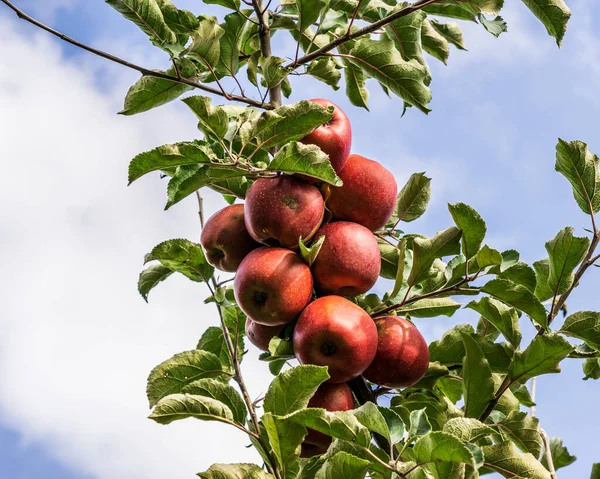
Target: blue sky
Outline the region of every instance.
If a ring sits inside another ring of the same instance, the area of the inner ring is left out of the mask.
[[[178,351],[192,348],[204,328],[215,320],[213,311],[202,306],[203,292],[177,278],[153,292],[148,306],[136,294],[135,285],[143,254],[161,240],[172,237],[198,237],[194,201],[186,201],[164,214],[164,183],[153,177],[126,188],[126,166],[135,153],[166,143],[195,137],[195,121],[178,102],[134,118],[117,117],[123,95],[137,74],[103,62],[34,30],[0,7],[0,31],[8,32],[0,47],[0,131],[4,133],[2,162],[9,174],[0,179],[0,245],[12,254],[2,260],[12,275],[0,279],[0,288],[8,293],[0,315],[0,477],[64,479],[187,478],[216,460],[228,461],[228,447],[241,452],[237,459],[254,460],[241,437],[214,425],[191,423],[160,428],[145,419],[144,382],[150,367]],[[568,183],[554,171],[554,148],[558,137],[587,141],[594,152],[600,153],[597,118],[600,112],[600,36],[597,30],[600,10],[591,0],[570,0],[573,17],[560,51],[532,15],[518,1],[512,0],[505,14],[510,30],[497,40],[475,25],[463,25],[468,52],[453,50],[447,67],[432,59],[434,110],[427,116],[413,110],[401,119],[402,104],[397,100],[389,101],[376,85],[371,85],[371,112],[351,107],[342,94],[305,77],[295,83],[294,98],[329,97],[345,109],[353,124],[353,151],[378,160],[395,173],[401,184],[415,171],[426,171],[433,179],[430,211],[406,230],[431,234],[452,224],[445,204],[462,201],[474,206],[488,223],[488,244],[499,249],[518,248],[528,264],[545,256],[544,243],[569,224],[581,235],[590,222],[575,205]],[[588,477],[592,462],[600,462],[594,431],[600,427],[600,417],[594,412],[600,392],[600,382],[583,381],[579,360],[565,361],[562,375],[544,376],[538,382],[538,416],[550,436],[561,436],[578,461],[558,474],[563,479]],[[72,0],[49,2],[31,1],[16,2],[70,35],[150,67],[165,66],[165,60],[136,29],[103,3]],[[600,270],[592,269],[569,301],[569,310],[600,309],[597,293],[600,283]],[[450,325],[477,319],[469,311],[460,311],[451,319],[421,319],[418,325],[429,341],[438,338]],[[269,381],[264,367],[251,358],[247,366],[251,389],[257,397]],[[212,211],[222,205],[217,197],[209,195],[207,208]],[[178,0],[178,6],[198,10],[199,2]],[[523,319],[524,331],[533,332]]]

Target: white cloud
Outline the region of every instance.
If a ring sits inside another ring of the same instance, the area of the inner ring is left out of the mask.
[[[197,238],[199,229],[194,201],[187,201],[164,214],[164,182],[153,176],[126,188],[127,161],[137,153],[163,143],[195,137],[195,119],[175,105],[131,119],[115,115],[121,104],[122,86],[133,82],[137,75],[113,69],[118,90],[100,94],[95,88],[92,70],[66,62],[58,48],[43,33],[28,38],[16,31],[14,22],[0,16],[0,29],[5,35],[0,47],[0,98],[3,174],[0,178],[0,234],[5,272],[0,280],[3,300],[0,312],[0,422],[22,434],[25,443],[36,443],[70,466],[101,479],[172,479],[189,477],[213,463],[256,460],[243,435],[233,428],[190,420],[164,427],[146,419],[145,378],[152,367],[177,352],[192,348],[206,326],[217,322],[213,308],[202,303],[207,291],[183,278],[170,280],[152,293],[149,306],[136,293],[136,282],[144,253],[157,243],[171,237]],[[252,359],[247,362],[252,395],[261,395],[270,377],[263,366]],[[207,199],[208,212],[218,207],[216,195]]]

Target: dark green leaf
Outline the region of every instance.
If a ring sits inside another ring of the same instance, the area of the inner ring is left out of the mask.
[[[487,230],[486,224],[477,211],[471,207],[463,203],[457,203],[453,205],[448,205],[449,210],[457,226],[462,232],[462,252],[468,260],[479,251]]]
[[[450,43],[462,50],[466,50],[464,43],[463,35],[459,25],[453,22],[449,23],[441,23],[437,21],[432,19],[430,22],[431,26]]]
[[[436,470],[441,473],[441,468],[448,465],[443,465],[440,463],[462,463],[471,465],[475,465],[476,460],[471,449],[466,446],[461,440],[450,434],[439,431],[433,431],[419,439],[415,444],[413,450],[418,463],[436,463]],[[437,477],[450,477],[440,475]]]
[[[246,423],[247,412],[246,407],[240,394],[231,386],[222,382],[213,379],[205,378],[193,382],[184,387],[181,392],[184,394],[209,397],[226,405],[231,410],[234,421],[241,425]]]
[[[577,312],[567,317],[561,329],[561,332],[569,336],[575,337],[582,340],[595,349],[600,351],[600,313],[591,311],[580,311],[582,312]]]
[[[342,186],[342,180],[338,177],[330,163],[328,155],[323,152],[317,145],[307,145],[297,142],[290,142],[279,150],[268,167],[269,170],[283,172],[290,174],[300,173],[330,184],[334,186]]]
[[[397,310],[398,314],[406,313],[415,318],[430,318],[444,315],[450,317],[463,305],[450,298],[427,298],[408,304]]]
[[[464,441],[475,443],[477,441],[495,432],[492,428],[476,419],[472,418],[464,418],[463,417],[450,419],[444,426],[443,431],[452,435]]]
[[[185,394],[172,394],[159,401],[149,417],[158,423],[163,424],[168,424],[174,421],[189,418],[194,418],[207,421],[217,421],[229,423],[233,423],[233,416],[231,411],[226,405],[219,401],[208,397]]]
[[[518,383],[513,383],[510,387],[510,389],[521,404],[526,407],[532,407],[536,405],[532,398],[530,393],[526,385]]]
[[[494,398],[494,383],[492,377],[492,372],[489,364],[477,342],[468,334],[462,332],[462,338],[465,348],[465,357],[463,361],[463,391],[465,416],[476,418],[482,415],[488,404]]]
[[[544,334],[546,335],[536,336],[530,344],[524,351],[520,351],[516,353],[509,373],[512,380],[523,383],[533,377],[545,374],[556,373],[560,372],[559,364],[573,349],[569,342],[561,336],[556,334]]]
[[[461,231],[455,227],[451,227],[436,234],[434,237],[425,239],[415,238],[413,244],[413,265],[408,280],[409,285],[415,284],[424,277],[436,258],[458,254],[460,246]]]
[[[478,269],[482,269],[491,266],[500,266],[502,263],[502,256],[500,252],[496,250],[491,248],[487,245],[484,245],[477,253],[475,257],[477,263]]]
[[[393,41],[397,49],[405,60],[416,59],[420,64],[426,65],[423,56],[421,38],[421,31],[423,22],[427,16],[424,12],[419,10],[391,22],[385,26],[386,35]],[[389,14],[391,15],[402,9],[406,8],[407,4],[401,1]]]
[[[553,460],[553,464],[556,470],[567,466],[573,463],[578,457],[570,455],[567,449],[563,444],[562,438],[554,437],[550,439],[550,448],[551,456]],[[548,467],[547,463],[546,454],[543,454],[541,461],[542,465],[547,468]]]
[[[459,5],[451,2],[452,1],[445,1],[443,2],[434,3],[426,6],[421,10],[429,14],[456,19],[476,22],[476,18],[475,15],[466,10]]]
[[[299,446],[307,433],[306,429],[301,425],[277,416],[267,413],[262,416],[261,420],[267,432],[270,445],[277,458],[281,468],[282,477],[295,477],[299,469],[298,461],[297,461],[300,450]]]
[[[329,378],[326,367],[322,367],[310,365],[296,367],[286,371],[277,376],[271,384],[266,394],[264,402],[264,410],[275,415],[284,416],[306,407],[310,399],[320,385]]]
[[[522,0],[531,11],[543,24],[546,28],[549,35],[555,38],[559,47],[561,46],[562,40],[566,31],[568,21],[571,15],[570,9],[563,0]]]
[[[542,441],[538,418],[530,416],[526,412],[516,411],[512,411],[498,426],[499,431],[508,439],[512,441],[524,452],[529,452],[536,458],[540,456],[542,449]]]
[[[588,214],[597,213],[600,211],[600,180],[599,157],[589,152],[587,144],[580,141],[567,142],[559,138],[556,148],[556,160],[555,169],[566,177],[572,185],[575,199],[582,211]],[[546,3],[554,0],[537,0]]]
[[[179,272],[194,281],[201,282],[206,281],[212,276],[214,269],[207,261],[203,251],[201,245],[184,239],[174,239],[163,242],[154,247],[152,251],[146,255],[144,261],[145,263],[156,260],[160,262],[163,266],[170,269],[175,272]]]
[[[155,40],[158,44],[169,43],[174,43],[178,40],[174,32],[170,29],[165,21],[157,0],[105,0],[107,4],[116,10],[129,20],[138,26],[142,31]]]
[[[268,88],[272,88],[280,84],[288,72],[283,67],[284,59],[274,56],[268,57],[260,57],[259,60],[260,70],[264,80],[264,86]]]
[[[519,284],[526,287],[530,292],[534,293],[537,282],[535,271],[528,265],[522,262],[518,262],[508,268],[499,275],[499,277],[510,279],[514,283]]]
[[[431,90],[424,84],[429,72],[415,60],[405,61],[395,47],[391,40],[377,41],[365,38],[358,41],[349,53],[347,58],[367,75],[374,78],[391,91],[403,99],[409,104],[418,108],[425,113],[429,112],[427,105],[431,100]]]
[[[321,13],[321,10],[326,6],[326,2],[323,0],[295,0],[298,16],[298,26],[300,31],[303,31],[317,21]]]
[[[560,231],[554,239],[546,243],[546,249],[549,255],[550,262],[549,267],[548,286],[556,294],[561,294],[568,290],[572,285],[574,280],[574,276],[573,272],[577,266],[584,258],[587,252],[590,242],[588,238],[584,237],[577,237],[573,236],[574,228],[568,227]]]
[[[421,31],[421,37],[423,49],[430,55],[446,64],[450,54],[448,40],[435,29],[434,28],[429,20],[424,20]]]
[[[363,479],[371,462],[357,457],[346,452],[340,451],[324,463],[320,470],[315,474],[315,479],[337,479],[341,478],[348,479]]]
[[[526,313],[537,323],[546,330],[547,326],[547,314],[546,310],[539,300],[525,287],[515,283],[505,278],[497,278],[486,283],[480,290],[500,300],[508,305],[516,308]]]
[[[156,265],[152,265],[140,273],[138,284],[138,290],[146,302],[148,302],[148,294],[156,285],[170,276],[174,271],[160,264]]]
[[[429,433],[433,429],[428,419],[425,408],[417,410],[410,411],[410,424],[408,433],[409,437],[414,438],[422,436]]]
[[[308,74],[330,86],[335,90],[339,90],[339,83],[341,76],[340,68],[334,59],[330,57],[323,57],[310,63],[309,67],[307,69]]]
[[[147,386],[147,395],[150,403],[150,407],[154,406],[160,399],[172,394],[179,393],[187,385],[199,379],[206,378],[217,378],[223,375],[222,367],[218,357],[210,352],[198,350],[193,350],[177,354],[170,359],[155,367],[149,375]]]
[[[229,125],[229,118],[226,111],[223,107],[212,105],[210,98],[201,96],[193,96],[183,99],[183,102],[192,110],[199,120],[199,127],[202,132],[215,139],[223,139],[227,133]]]
[[[398,265],[393,289],[390,294],[390,298],[394,298],[398,294],[402,288],[404,283],[404,277],[406,257],[406,239],[402,239],[398,244],[397,251],[398,256],[397,259]]]
[[[220,38],[224,35],[225,31],[218,23],[215,17],[202,16],[198,18],[200,20],[198,29],[192,34],[193,42],[187,50],[188,56],[199,60],[207,67],[216,68],[219,63],[220,57]]]
[[[118,113],[124,115],[132,115],[146,111],[170,102],[176,99],[184,93],[193,89],[193,86],[162,78],[144,75],[135,84],[131,86],[125,97],[123,109]],[[177,61],[180,74],[183,78],[190,79],[194,79],[197,72],[196,68],[191,61],[185,59]],[[175,68],[173,67],[163,73],[176,78],[177,74]]]
[[[514,443],[508,441],[490,446],[485,446],[482,448],[485,456],[486,468],[498,473],[507,478],[513,478],[520,477],[530,479],[550,479],[550,474],[537,460],[531,453],[521,453]]]
[[[501,302],[488,297],[485,297],[478,301],[473,301],[465,306],[478,312],[488,321],[504,335],[507,340],[517,348],[520,346],[522,336],[519,324],[519,319],[517,311],[513,308],[509,308]]]
[[[222,329],[219,327],[209,327],[204,332],[197,345],[196,349],[207,351],[216,355],[220,359],[223,370],[233,374],[233,367],[232,360],[226,345]],[[238,355],[238,359],[242,358],[244,351],[244,343],[243,338],[238,337],[237,341]],[[235,337],[235,333],[231,331],[232,343],[236,342]]]
[[[592,379],[597,380],[595,379],[600,379],[600,358],[589,358],[584,360],[582,365],[583,371],[585,375],[584,380]]]
[[[431,194],[430,178],[426,177],[424,173],[416,173],[411,176],[406,184],[399,193],[397,199],[393,215],[389,223],[395,224],[400,221],[411,222],[417,219],[424,214],[429,202]]]
[[[550,271],[550,262],[549,257],[535,262],[534,261],[533,265],[536,275],[536,283],[535,296],[541,301],[545,301],[553,297],[554,291],[550,287],[548,283]]]
[[[239,12],[230,13],[224,17],[225,22],[221,26],[224,32],[220,39],[220,58],[215,70],[218,76],[233,76],[238,72],[240,65],[240,51],[243,33],[248,21],[246,17],[250,14],[251,10],[245,10],[243,14]]]

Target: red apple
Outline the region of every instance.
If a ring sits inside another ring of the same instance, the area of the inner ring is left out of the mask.
[[[423,377],[428,369],[430,356],[428,346],[424,338],[415,326],[405,319],[396,316],[378,317],[375,322],[378,332],[378,344],[375,358],[369,367],[363,374],[368,380],[382,386],[393,388],[404,388],[413,386]]]
[[[369,291],[377,281],[381,266],[381,256],[377,240],[371,231],[357,223],[347,222],[334,222],[323,226],[317,231],[315,238],[325,235],[323,246],[312,266],[312,271],[316,290],[321,294],[331,294],[343,296],[353,296]]]
[[[217,212],[208,219],[202,232],[200,241],[205,251],[208,262],[220,270],[228,272],[235,272],[241,262],[249,252],[260,246],[247,232],[244,221],[244,204],[235,204],[226,207]]]
[[[324,214],[324,201],[319,189],[313,185],[293,177],[284,175],[273,178],[263,178],[256,180],[249,189],[246,197],[245,212],[245,224],[249,233],[256,241],[273,246],[283,246],[289,248],[298,249],[299,236],[306,240],[312,237],[321,224]]]
[[[305,144],[313,144],[321,148],[322,151],[328,155],[334,170],[338,173],[343,169],[350,153],[352,138],[351,125],[349,120],[341,108],[328,100],[322,99],[313,99],[309,101],[327,108],[330,106],[334,106],[333,117],[329,122],[317,128],[312,132],[300,141]]]
[[[330,383],[325,383],[320,385],[318,389],[308,403],[308,407],[313,408],[321,408],[331,412],[338,411],[347,411],[355,408],[355,403],[352,391],[345,383],[336,384]],[[331,437],[312,429],[308,428],[308,433],[303,442],[309,444],[319,446],[328,447],[332,442]]]
[[[310,270],[304,261],[296,254],[288,249],[271,247],[261,247],[253,251],[243,260],[238,269],[234,282],[234,293],[237,303],[245,314],[254,322],[269,326],[273,326],[285,324],[295,319],[311,301],[313,292],[313,282]]]
[[[392,173],[377,162],[352,153],[348,159],[345,166],[339,174],[344,184],[340,187],[331,187],[330,194],[327,204],[335,219],[356,222],[373,231],[383,228],[393,213],[397,197],[397,183]]]
[[[246,335],[249,340],[253,344],[259,349],[263,351],[268,351],[270,340],[281,332],[284,326],[283,325],[273,326],[268,326],[257,323],[248,318],[247,318],[245,326]]]
[[[346,299],[339,296],[326,296],[316,300],[306,307],[296,324],[293,337],[293,345],[296,356],[301,364],[312,364],[322,366],[327,366],[330,377],[329,382],[336,383],[346,382],[358,376],[369,366],[375,355],[377,347],[377,329],[372,319],[363,309]]]

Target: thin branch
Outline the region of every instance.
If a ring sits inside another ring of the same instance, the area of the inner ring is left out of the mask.
[[[545,454],[548,466],[548,469],[550,473],[551,479],[558,479],[552,457],[549,437],[544,429],[540,429],[541,436],[543,441]]]
[[[420,0],[378,21],[355,31],[355,32],[346,34],[337,38],[325,46],[294,61],[285,66],[284,68],[294,70],[300,66],[320,57],[346,42],[371,33],[376,31],[395,20],[404,17],[429,5],[442,0]]]
[[[537,377],[533,377],[531,381],[531,394],[530,392],[531,398],[533,403],[535,403],[536,392],[537,381]],[[536,412],[536,408],[535,404],[530,408],[530,415],[535,418]]]
[[[43,30],[48,32],[64,41],[84,50],[108,60],[139,72],[145,76],[159,78],[171,81],[175,83],[184,84],[203,91],[219,96],[223,96],[233,101],[244,103],[259,108],[268,109],[272,109],[272,106],[256,100],[242,96],[225,94],[219,90],[190,79],[170,75],[163,72],[151,70],[120,58],[113,55],[86,45],[66,35],[43,24],[25,13],[8,0],[0,0],[3,3],[16,13],[19,18],[26,21]]]
[[[349,35],[351,32],[352,27],[357,15],[362,3],[362,0],[359,0],[351,18],[347,31],[346,35]]]
[[[272,56],[271,41],[268,12],[264,6],[263,0],[251,0],[259,23],[259,39],[262,55],[264,58],[268,58]],[[282,102],[281,91],[281,82],[279,84],[269,89],[269,97],[271,106],[275,107],[280,106]]]

